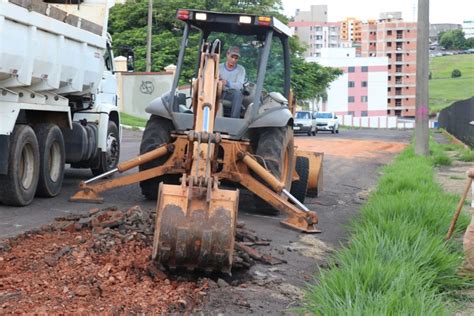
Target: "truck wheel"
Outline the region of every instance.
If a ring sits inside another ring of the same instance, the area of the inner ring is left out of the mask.
[[[106,151],[100,153],[99,162],[99,168],[90,168],[94,176],[100,175],[113,169],[117,166],[119,161],[120,155],[120,147],[119,134],[117,125],[112,121],[108,121],[108,127],[106,145]]]
[[[309,159],[305,157],[296,157],[295,170],[299,176],[299,180],[293,181],[291,187],[290,193],[298,200],[302,203],[304,203],[308,185],[309,167]]]
[[[42,197],[53,197],[59,194],[61,190],[64,176],[65,154],[65,147],[62,133],[58,126],[53,124],[40,124],[35,127],[35,130],[38,141],[40,158],[40,169],[38,185],[36,195]]]
[[[146,125],[140,146],[140,155],[155,149],[161,145],[170,143],[171,139],[171,131],[175,128],[171,120],[155,115],[151,115]],[[179,175],[164,175],[147,180],[140,182],[141,192],[148,200],[157,200],[158,188],[160,182],[164,182],[168,184],[175,184],[179,183]],[[168,154],[145,164],[139,166],[139,171],[142,171],[162,165],[169,158],[170,154]]]
[[[257,159],[264,159],[265,163],[258,161],[263,165],[267,167],[270,172],[282,182],[285,183],[285,189],[290,190],[292,179],[292,167],[294,164],[294,145],[293,132],[290,126],[286,126],[284,127],[268,127],[259,129],[259,139],[257,144],[256,153]],[[279,211],[257,196],[255,196],[256,209],[260,212],[269,215],[275,215],[279,213]],[[266,184],[262,179],[261,182]]]
[[[38,182],[40,161],[38,144],[36,136],[32,128],[27,125],[17,125],[14,129],[11,138],[8,166],[8,175],[0,175],[0,186],[2,190],[2,202],[7,205],[18,206],[25,206],[31,203],[35,195]]]

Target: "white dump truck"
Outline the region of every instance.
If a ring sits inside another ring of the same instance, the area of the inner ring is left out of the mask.
[[[60,193],[63,181],[65,164],[69,164],[74,168],[90,168],[93,174],[97,175],[114,168],[118,163],[120,151],[120,118],[117,106],[117,89],[110,38],[106,30],[109,10],[114,3],[108,0],[0,0],[0,202],[6,205],[22,206],[30,204],[35,196],[54,197]]]

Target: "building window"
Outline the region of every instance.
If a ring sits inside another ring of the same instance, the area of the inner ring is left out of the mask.
[[[391,110],[387,110],[387,115],[390,115],[391,114]]]
[[[361,102],[365,102],[364,103],[368,102],[368,96],[361,96]]]
[[[367,117],[368,115],[368,111],[361,111],[361,116],[363,117]]]
[[[349,96],[348,99],[349,104],[350,103],[354,103],[355,101],[355,97],[353,96]]]
[[[368,86],[368,82],[366,81],[362,81],[361,84],[362,87],[367,87]]]
[[[392,45],[392,43],[391,42],[387,42],[387,47],[391,47]]]
[[[391,76],[388,76],[388,81],[391,81]]]
[[[401,114],[401,110],[395,110],[395,114],[396,116],[400,116]]]
[[[354,116],[354,111],[348,111],[348,115]]]
[[[400,107],[402,104],[401,99],[396,99],[395,102],[395,106]]]
[[[348,87],[351,88],[355,87],[355,81],[348,81]]]
[[[391,99],[388,99],[388,104],[392,103],[391,102]]]
[[[392,55],[390,54],[392,53],[388,53],[387,56],[389,59],[390,59]]]
[[[362,66],[361,69],[362,72],[368,72],[368,66]]]
[[[388,87],[388,92],[392,91],[391,90],[391,87]]]
[[[398,73],[402,72],[402,66],[400,65],[396,65],[396,72]]]
[[[388,66],[389,71],[392,67],[392,65],[388,65]]]
[[[392,35],[392,31],[390,30],[388,30],[387,33],[387,35]]]
[[[351,66],[352,67],[348,67],[348,72],[350,73],[354,73],[355,71],[355,67]]]

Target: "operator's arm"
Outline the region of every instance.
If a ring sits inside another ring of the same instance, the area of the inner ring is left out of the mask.
[[[238,65],[236,69],[230,73],[232,73],[232,74],[230,78],[228,79],[227,86],[228,89],[233,89],[240,90],[244,87],[243,86],[245,80],[246,74],[245,68],[242,66]]]

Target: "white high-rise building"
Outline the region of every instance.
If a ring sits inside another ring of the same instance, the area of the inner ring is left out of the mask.
[[[463,31],[466,39],[474,37],[474,19],[470,20],[467,20],[463,21],[462,26]]]

